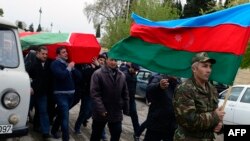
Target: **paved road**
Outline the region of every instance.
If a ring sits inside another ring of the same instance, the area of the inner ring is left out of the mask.
[[[70,141],[88,141],[91,133],[91,119],[89,122],[86,128],[82,126],[81,129],[82,134],[78,135],[74,134],[74,124],[78,115],[79,108],[80,106],[80,102],[79,104],[74,107],[74,108],[70,110]],[[123,127],[123,131],[121,135],[121,140],[119,141],[133,141],[133,129],[131,119],[130,117],[124,116],[123,124],[122,129]],[[0,140],[1,141],[42,141],[41,135],[37,133],[32,130],[32,125],[30,125],[30,131],[28,135],[20,138],[13,138],[5,140],[1,139]],[[145,120],[147,114],[148,108],[148,107],[142,99],[138,98],[137,97],[137,102],[136,100],[137,105],[139,120],[140,124],[141,123]],[[217,137],[216,141],[223,141],[223,135]],[[55,139],[51,138],[50,141],[61,141],[61,139]],[[141,137],[141,141],[144,137],[145,132],[144,132]],[[106,130],[108,134],[108,139],[109,137],[109,133],[107,128]]]

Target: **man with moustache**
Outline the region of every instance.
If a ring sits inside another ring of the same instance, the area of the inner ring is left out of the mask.
[[[58,133],[58,131],[61,124],[62,137],[62,141],[69,141],[69,111],[71,104],[72,104],[75,91],[75,80],[73,80],[81,77],[81,76],[80,72],[75,69],[75,63],[72,61],[68,63],[68,53],[66,49],[66,47],[62,46],[56,49],[57,56],[56,60],[52,62],[51,67],[52,72],[54,77],[54,99],[57,105],[58,113],[56,114],[58,114],[52,127],[51,133],[54,137],[55,138],[59,138]]]
[[[208,80],[212,70],[212,64],[216,63],[216,60],[209,58],[207,52],[200,52],[195,55],[192,60],[192,64],[191,68],[192,70],[193,76],[180,85],[177,89],[175,93],[173,103],[176,117],[178,125],[179,125],[175,133],[174,138],[175,141],[213,141],[215,137],[214,133],[221,131],[222,125],[223,117],[225,113],[220,106],[218,109],[218,94],[216,88],[211,84],[210,84]]]
[[[119,70],[117,65],[117,61],[113,59],[108,57],[106,61],[104,66],[94,72],[91,78],[90,93],[91,98],[93,103],[92,110],[93,114],[92,115],[93,120],[92,127],[92,132],[91,136],[90,141],[100,141],[104,127],[108,123],[109,130],[111,135],[111,141],[119,141],[122,130],[122,125],[123,113],[129,115],[129,97],[128,90],[126,82],[126,78],[124,74]]]

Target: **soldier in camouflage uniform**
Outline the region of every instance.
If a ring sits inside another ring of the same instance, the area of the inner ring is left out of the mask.
[[[193,76],[189,79],[177,87],[174,97],[173,103],[178,126],[174,136],[174,141],[213,141],[215,137],[214,133],[220,131],[222,127],[222,123],[223,117],[225,113],[220,106],[218,109],[218,94],[216,88],[211,85],[208,81],[210,75],[212,70],[210,66],[216,62],[214,59],[209,58],[205,52],[202,52],[195,55],[192,60],[192,68]]]

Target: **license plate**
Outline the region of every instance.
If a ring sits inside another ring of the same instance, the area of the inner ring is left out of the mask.
[[[11,124],[9,125],[0,125],[0,134],[5,134],[12,133],[12,131],[13,125]]]

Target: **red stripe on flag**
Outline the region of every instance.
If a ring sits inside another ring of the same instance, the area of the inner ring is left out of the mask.
[[[131,36],[140,38],[145,41],[150,43],[161,44],[176,50],[180,50],[192,52],[200,52],[202,51],[215,52],[232,53],[238,55],[242,55],[245,51],[247,43],[249,39],[250,29],[249,27],[247,28],[236,25],[230,24],[223,24],[218,26],[212,27],[203,27],[189,28],[185,27],[181,28],[176,28],[170,29],[172,28],[152,27],[148,26],[140,25],[133,23],[131,27],[131,33],[130,31]]]

